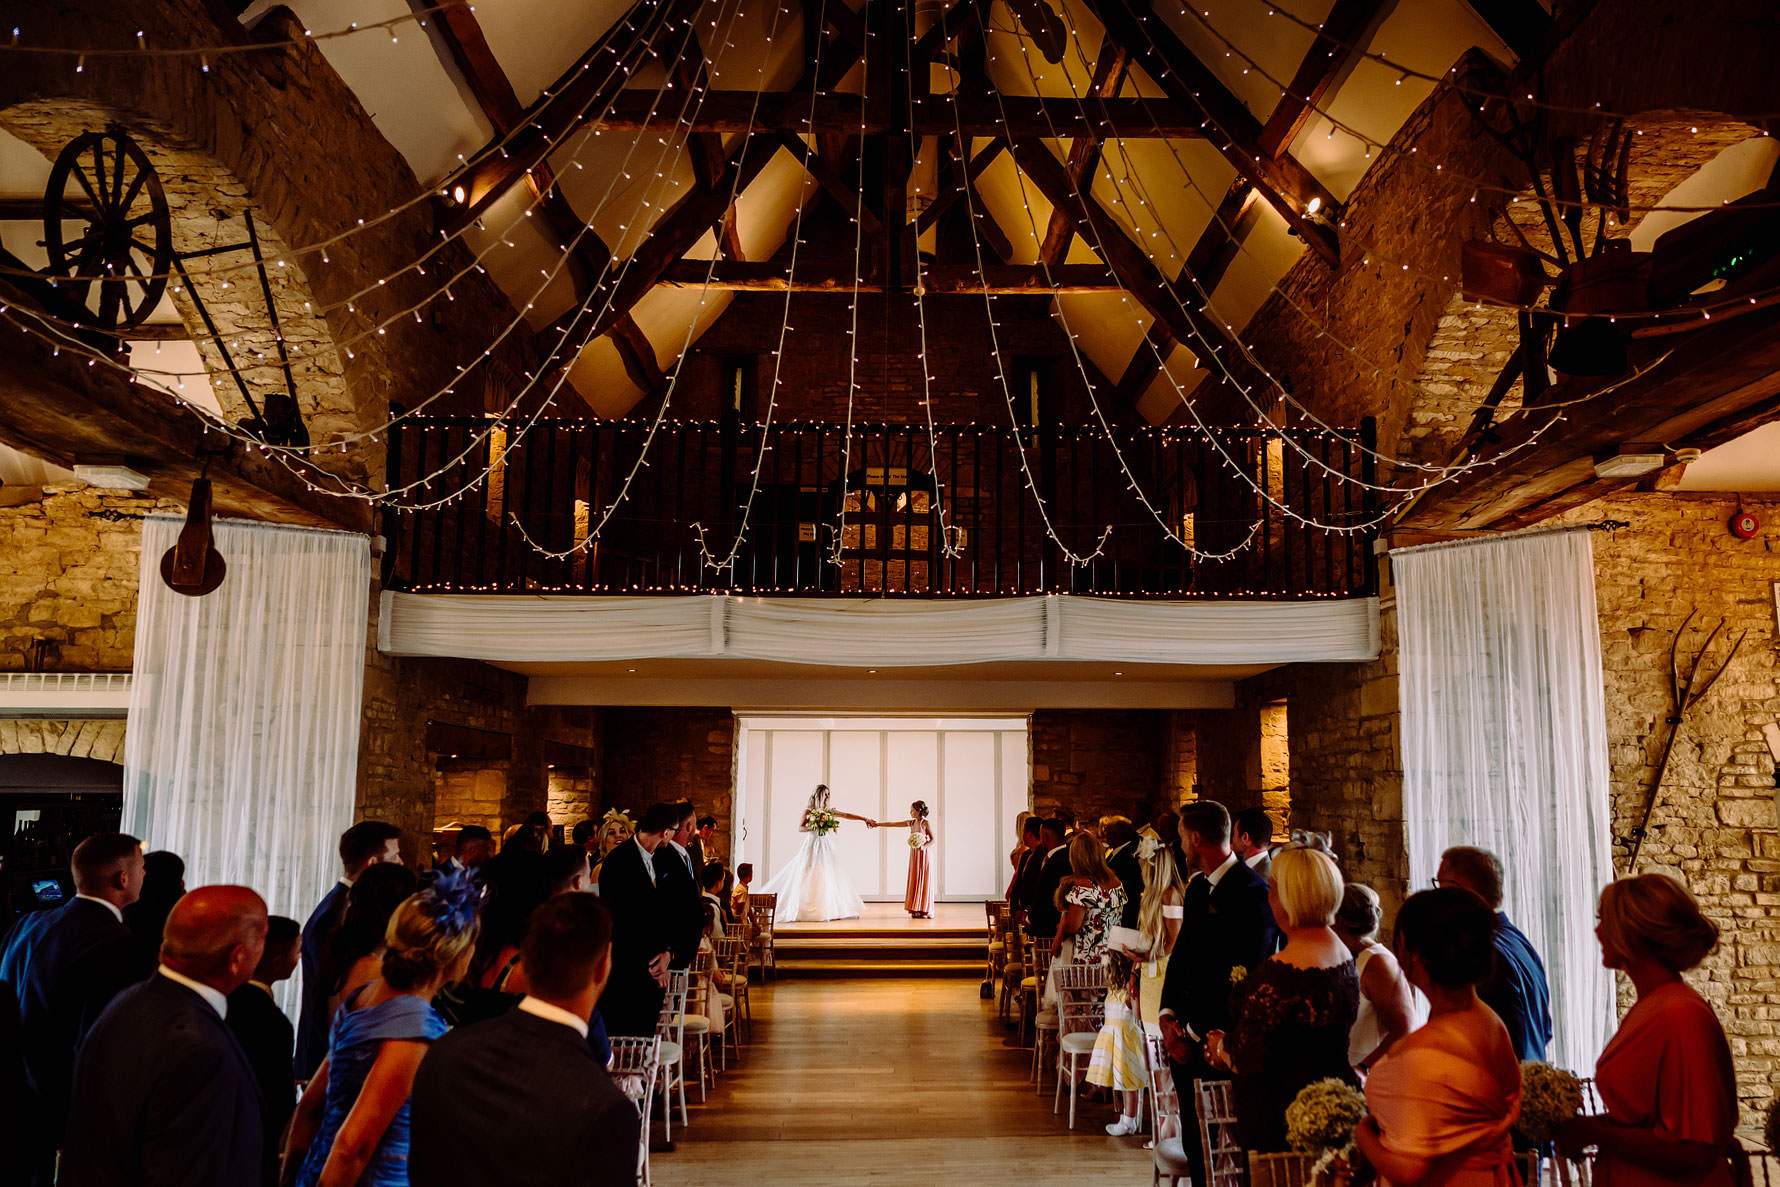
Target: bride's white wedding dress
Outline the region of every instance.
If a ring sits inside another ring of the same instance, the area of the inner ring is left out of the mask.
[[[832,834],[824,835],[806,832],[798,853],[760,889],[762,893],[775,893],[779,896],[774,918],[777,923],[832,920],[861,917],[864,909],[863,901],[842,873]]]

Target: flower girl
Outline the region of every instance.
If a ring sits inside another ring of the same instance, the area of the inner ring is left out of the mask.
[[[1108,985],[1104,1021],[1095,1043],[1086,1077],[1089,1083],[1113,1089],[1121,1106],[1121,1118],[1105,1127],[1109,1135],[1122,1136],[1136,1133],[1140,1126],[1141,1093],[1146,1079],[1146,1061],[1143,1036],[1136,1017],[1135,1006],[1138,990],[1137,970],[1129,956],[1120,950],[1109,949],[1104,957],[1108,975]]]

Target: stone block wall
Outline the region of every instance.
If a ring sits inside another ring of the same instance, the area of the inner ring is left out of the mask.
[[[1744,639],[1726,673],[1682,723],[1637,865],[1638,872],[1663,871],[1683,878],[1721,929],[1720,948],[1691,979],[1714,1005],[1732,1043],[1747,1122],[1774,1097],[1780,1060],[1780,821],[1776,818],[1774,766],[1760,728],[1780,719],[1780,658],[1777,654],[1775,584],[1780,581],[1780,497],[1743,499],[1765,526],[1756,539],[1738,540],[1726,528],[1739,500],[1729,495],[1631,493],[1595,502],[1568,516],[1572,521],[1629,520],[1631,527],[1592,536],[1605,687],[1615,865],[1623,873],[1668,731],[1670,648],[1690,611],[1696,615],[1677,649],[1683,677],[1712,627],[1723,625],[1701,677],[1715,670],[1739,635]],[[1622,1006],[1629,1005],[1629,988],[1622,986]]]
[[[82,486],[45,488],[42,500],[0,508],[0,670],[28,670],[39,665],[44,671],[128,671],[132,667],[142,514],[184,509],[166,500]]]
[[[125,722],[121,719],[0,719],[0,755],[25,754],[49,754],[92,759],[119,764],[123,761]]]
[[[717,835],[727,837],[733,813],[735,730],[733,711],[726,707],[614,707],[602,709],[602,759],[597,797],[591,801],[596,815],[612,807],[628,810],[633,819],[638,819],[652,802],[691,800],[702,813],[718,817]]]
[[[1154,710],[1040,710],[1033,713],[1029,725],[1032,801],[1033,810],[1048,816],[1062,805],[1072,810],[1080,821],[1090,824],[1103,814],[1128,815],[1137,801],[1156,802],[1163,787],[1164,750],[1169,731],[1168,714]]]

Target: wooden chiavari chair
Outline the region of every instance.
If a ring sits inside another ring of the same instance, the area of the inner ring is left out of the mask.
[[[650,1134],[655,1086],[660,1072],[660,1053],[661,1039],[657,1036],[619,1036],[610,1039],[612,1055],[608,1070],[614,1082],[638,1108],[641,1121],[637,1175],[638,1187],[649,1187],[651,1180],[649,1161]]]
[[[738,1051],[746,1032],[751,1032],[751,1000],[749,992],[749,946],[746,940],[739,937],[732,937],[714,941],[716,965],[723,973],[727,982],[724,988],[731,1000],[731,1009],[726,1021],[727,1027],[734,1032]]]
[[[1249,1151],[1247,1155],[1249,1187],[1309,1187],[1312,1181],[1312,1171],[1318,1156],[1295,1153],[1263,1153]]]
[[[1086,1072],[1104,1018],[1107,977],[1105,965],[1095,962],[1061,964],[1053,971],[1058,999],[1058,1049],[1053,1114],[1059,1109],[1066,1075],[1068,1080],[1069,1098],[1068,1128],[1074,1127],[1079,1082]]]
[[[1192,1166],[1184,1145],[1179,1097],[1160,1036],[1145,1032],[1145,1043],[1148,1060],[1153,1142],[1153,1170],[1152,1187],[1161,1187],[1162,1181],[1167,1179],[1167,1187],[1175,1187],[1183,1180],[1190,1182]]]
[[[1245,1187],[1246,1155],[1237,1137],[1233,1082],[1229,1080],[1194,1080],[1194,1088],[1197,1101],[1200,1135],[1206,1155],[1210,1187]]]
[[[748,920],[752,933],[752,945],[765,982],[769,972],[776,980],[776,954],[774,946],[775,917],[778,897],[777,893],[763,894],[750,893],[748,897]]]
[[[664,1138],[671,1140],[671,1119],[674,1091],[677,1085],[683,1126],[689,1123],[685,1089],[684,1056],[685,1037],[684,1030],[690,983],[689,970],[670,970],[669,980],[656,1026],[656,1036],[661,1040],[659,1048],[659,1063],[664,1111]]]

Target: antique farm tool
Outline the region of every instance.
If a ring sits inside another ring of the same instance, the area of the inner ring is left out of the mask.
[[[214,546],[211,517],[211,485],[206,476],[194,480],[186,521],[175,545],[164,553],[159,564],[164,584],[177,593],[195,597],[204,596],[218,588],[226,576],[226,563]]]

